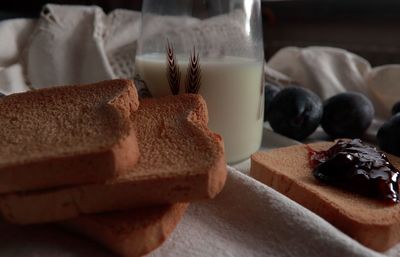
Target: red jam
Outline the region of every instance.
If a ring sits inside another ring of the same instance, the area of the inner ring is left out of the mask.
[[[320,181],[337,186],[366,195],[386,200],[393,203],[399,203],[399,171],[389,161],[387,157],[384,153],[377,151],[374,147],[364,144],[360,139],[346,140],[342,139],[337,141],[331,148],[325,151],[315,151],[308,146],[310,160],[310,164],[313,169],[313,175]]]

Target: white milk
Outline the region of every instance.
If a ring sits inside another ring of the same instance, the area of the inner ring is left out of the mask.
[[[233,163],[246,159],[260,147],[262,134],[263,120],[263,98],[262,75],[262,63],[254,60],[238,57],[224,57],[223,59],[213,60],[200,59],[201,79],[201,85],[199,93],[203,96],[208,106],[209,118],[209,127],[214,131],[222,135],[224,140],[225,147],[226,159],[229,163]],[[156,97],[167,95],[171,93],[167,78],[166,56],[161,54],[154,54],[150,55],[136,56],[136,70],[145,82],[152,95]],[[184,93],[185,89],[186,76],[188,64],[188,60],[182,59],[178,59],[178,64],[181,74],[181,80],[180,93]]]

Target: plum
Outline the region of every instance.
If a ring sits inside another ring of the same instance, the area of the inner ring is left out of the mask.
[[[264,92],[264,121],[268,120],[267,119],[267,115],[266,114],[270,104],[272,100],[278,93],[281,89],[281,88],[275,85],[268,82],[265,83]]]
[[[400,112],[400,101],[398,102],[396,102],[393,106],[391,111],[392,115],[394,115]]]
[[[358,138],[362,136],[371,124],[374,116],[374,108],[370,100],[362,94],[354,92],[346,92],[344,93],[340,93],[328,99],[324,102],[323,113],[321,124],[322,127],[327,134],[333,138]]]
[[[400,128],[400,113],[393,115],[387,122],[386,122],[382,125],[378,131],[377,136],[378,145],[382,150],[395,155],[400,156],[400,132],[399,134]]]
[[[323,107],[320,98],[310,90],[299,87],[288,87],[283,89],[274,97],[269,106],[267,112],[267,118],[273,130],[281,134],[296,140],[300,140],[304,139],[314,132],[318,126],[322,117],[322,113]]]

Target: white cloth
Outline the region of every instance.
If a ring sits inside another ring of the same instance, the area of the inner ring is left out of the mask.
[[[22,92],[28,90],[23,72],[21,61],[22,56],[27,40],[33,29],[36,23],[36,21],[28,19],[15,19],[1,22],[0,25],[0,35],[3,37],[0,43],[0,78],[1,92],[7,94],[15,92]]]
[[[20,19],[5,21],[0,23],[0,33],[3,37],[0,47],[3,52],[0,53],[0,81],[2,85],[1,89],[5,94],[25,91],[30,87],[37,88],[65,84],[85,83],[119,77],[133,78],[134,59],[136,48],[136,41],[139,36],[140,22],[140,13],[126,10],[117,10],[106,16],[99,7],[68,6],[48,5],[43,9],[40,20]]]
[[[227,183],[222,193],[214,200],[191,205],[188,211],[172,236],[165,245],[148,256],[154,257],[173,256],[191,256],[195,257],[212,256],[301,256],[314,257],[328,256],[347,257],[354,256],[377,257],[381,255],[366,248],[348,237],[319,217],[268,187],[233,169],[230,169]]]
[[[149,255],[154,257],[183,256],[187,257],[214,256],[340,256],[400,256],[400,244],[383,254],[378,253],[366,248],[338,230],[316,215],[268,187],[248,177],[249,161],[234,166],[241,171],[230,168],[227,182],[223,191],[215,200],[191,204],[187,212],[172,235],[164,245]],[[97,7],[86,7],[48,5],[38,21],[23,19],[0,22],[0,90],[6,93],[26,91],[30,87],[38,87],[59,84],[79,83],[119,77],[133,78],[133,63],[139,30],[139,14],[135,12],[118,10],[106,15]],[[381,102],[387,102],[388,94],[392,95],[389,85],[393,85],[400,73],[397,66],[390,66],[372,69],[366,61],[350,53],[330,48],[311,48],[305,49],[291,48],[282,51],[269,62],[270,66],[304,85],[308,85],[322,96],[327,97],[339,91],[353,89],[370,95],[372,91]],[[88,240],[66,232],[50,225],[22,227],[0,224],[0,256],[30,257],[37,256],[113,256],[108,252]],[[266,128],[264,132],[263,147],[267,149],[294,144],[297,142],[273,133]],[[369,82],[370,88],[365,88]]]

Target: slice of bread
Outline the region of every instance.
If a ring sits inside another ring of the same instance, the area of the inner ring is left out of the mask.
[[[305,145],[294,146],[276,149],[266,152],[259,152],[254,154],[251,159],[251,176],[271,187],[319,215],[344,232],[366,246],[379,251],[384,251],[400,241],[400,204],[390,204],[354,193],[346,191],[336,187],[321,183],[314,178],[308,160],[308,151]],[[333,142],[322,142],[308,145],[315,150],[326,150],[332,146]],[[400,159],[393,156],[388,156],[395,167],[400,168]]]
[[[132,122],[136,132],[141,153],[138,164],[127,173],[115,178],[110,179],[103,183],[86,185],[49,190],[10,194],[0,196],[0,211],[8,222],[24,224],[31,223],[40,223],[73,218],[81,214],[104,212],[105,211],[130,209],[134,207],[190,201],[211,198],[220,192],[226,180],[227,172],[224,156],[222,137],[208,130],[207,123],[208,118],[205,101],[198,95],[181,95],[155,99],[142,100],[138,110],[132,114]]]
[[[68,220],[60,223],[65,227],[82,234],[102,244],[107,248],[119,255],[125,257],[132,257],[141,256],[146,254],[158,247],[165,241],[172,232],[183,215],[188,205],[185,203],[177,203],[179,204],[142,208],[132,210],[101,214],[84,215],[76,219]]]
[[[132,81],[126,80],[113,80],[87,85],[65,86],[38,90],[10,95],[0,99],[0,193],[38,189],[67,185],[100,182],[124,172],[138,161],[139,153],[136,137],[130,122],[130,113],[137,110],[139,104],[137,92]]]

